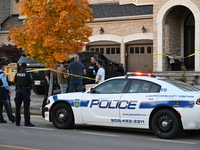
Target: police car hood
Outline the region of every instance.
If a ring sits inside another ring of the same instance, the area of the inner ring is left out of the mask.
[[[55,102],[56,101],[65,101],[69,103],[74,103],[74,100],[79,99],[83,98],[81,97],[86,93],[78,92],[74,92],[72,93],[60,94],[54,95],[48,98],[51,100]]]

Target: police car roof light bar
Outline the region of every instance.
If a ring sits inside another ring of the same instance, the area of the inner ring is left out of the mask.
[[[155,76],[150,73],[146,73],[136,72],[131,72],[133,73],[128,73],[126,77],[128,78],[128,76],[131,76],[129,75],[134,76],[142,76],[155,77]]]

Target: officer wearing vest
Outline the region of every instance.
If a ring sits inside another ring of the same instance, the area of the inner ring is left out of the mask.
[[[4,64],[2,63],[0,63],[0,123],[7,123],[6,119],[5,121],[2,114],[3,106],[5,107],[7,114],[8,117],[11,122],[14,123],[15,121],[15,119],[13,115],[12,114],[12,110],[10,100],[11,90],[8,83],[7,78],[4,72],[3,73],[4,69]]]
[[[88,76],[91,78],[95,79],[97,73],[99,68],[97,67],[96,62],[96,58],[95,57],[91,57],[91,62],[89,66],[87,72],[88,70]],[[95,80],[90,80],[89,82],[92,84],[96,83],[95,82]]]
[[[16,74],[14,80],[16,87],[16,96],[15,100],[16,108],[16,126],[20,126],[21,115],[20,114],[20,110],[23,100],[24,112],[25,126],[33,127],[34,126],[30,121],[30,102],[31,88],[33,83],[32,76],[28,73],[27,73],[25,69],[26,69],[27,65],[26,63],[22,63],[21,66],[21,70],[17,73]]]

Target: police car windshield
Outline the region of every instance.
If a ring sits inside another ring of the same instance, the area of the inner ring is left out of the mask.
[[[167,79],[158,79],[166,82],[167,82],[174,85],[175,86],[184,91],[200,91],[200,90],[195,87],[180,81],[173,80]]]

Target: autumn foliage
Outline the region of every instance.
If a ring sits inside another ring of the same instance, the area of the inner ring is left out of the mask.
[[[81,51],[88,39],[92,34],[92,29],[87,26],[87,21],[92,21],[93,19],[91,15],[93,10],[88,6],[88,1],[86,0],[30,0],[26,0],[25,2],[21,1],[17,4],[21,9],[21,14],[26,16],[22,27],[17,26],[10,28],[10,35],[12,42],[16,43],[20,46],[25,49],[25,53],[27,54],[29,58],[38,60],[38,62],[42,63],[51,68],[54,68],[56,64],[60,63],[69,59],[67,55],[76,53]]]

